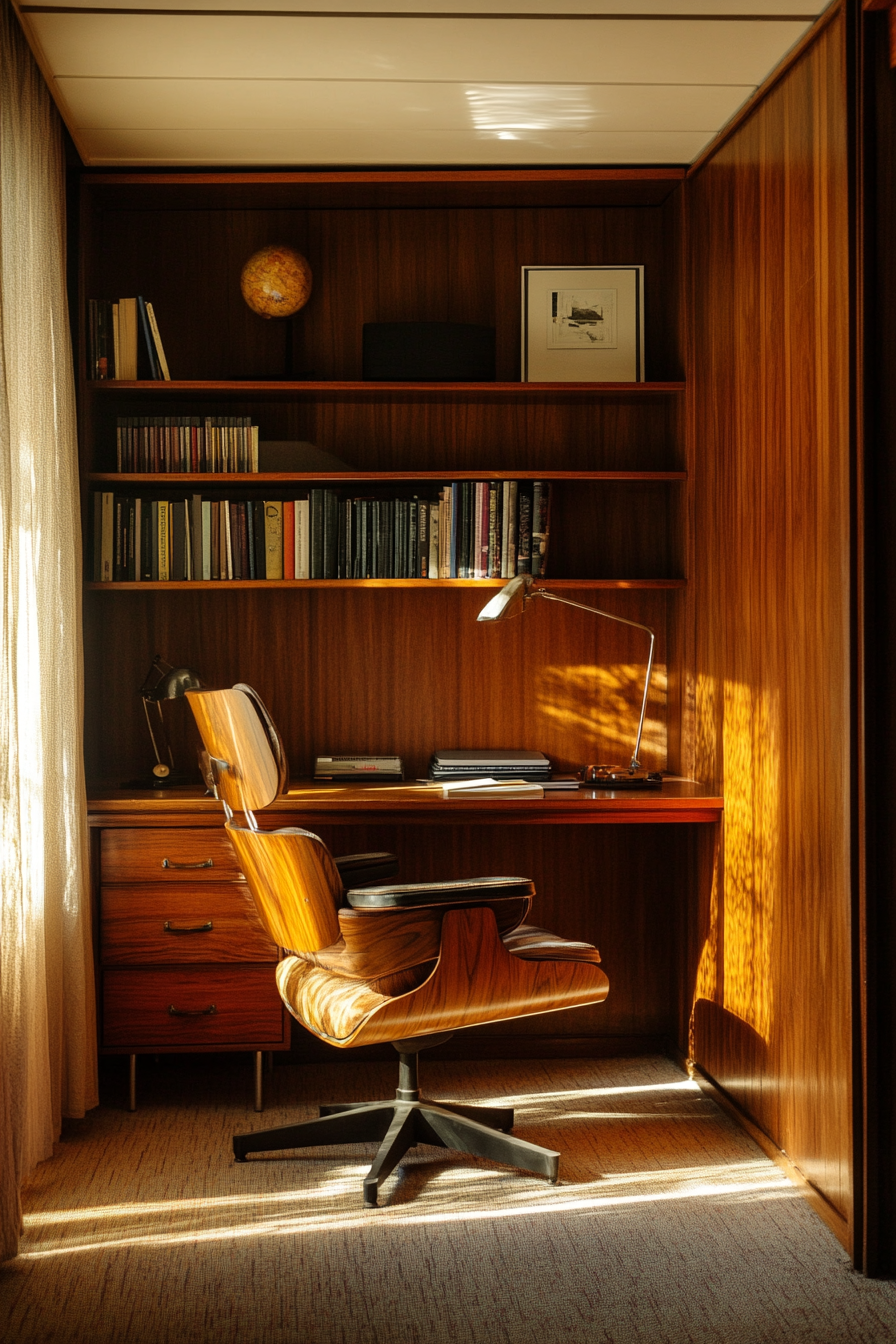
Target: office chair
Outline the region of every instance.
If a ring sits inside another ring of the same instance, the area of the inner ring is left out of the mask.
[[[390,1042],[399,1054],[399,1082],[394,1100],[321,1106],[319,1119],[233,1137],[235,1158],[243,1162],[249,1153],[331,1144],[378,1141],[380,1148],[363,1184],[364,1206],[376,1208],[379,1187],[411,1146],[423,1142],[495,1160],[557,1180],[560,1154],[511,1135],[513,1109],[426,1101],[419,1096],[417,1061],[419,1051],[442,1043],[460,1028],[604,1001],[609,987],[596,949],[524,923],[535,893],[533,884],[525,878],[490,877],[429,883],[345,887],[351,864],[341,870],[319,837],[299,827],[260,830],[254,812],[272,803],[288,784],[286,757],[276,727],[256,692],[241,684],[231,689],[186,692],[208,755],[217,795],[225,807],[226,829],[265,928],[286,953],[276,972],[279,992],[290,1013],[311,1032],[336,1047]],[[365,874],[367,856],[357,856],[355,871]],[[374,856],[374,868],[390,856]]]

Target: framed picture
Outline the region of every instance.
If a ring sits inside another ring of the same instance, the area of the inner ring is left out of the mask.
[[[522,266],[522,381],[549,382],[644,382],[644,266]]]

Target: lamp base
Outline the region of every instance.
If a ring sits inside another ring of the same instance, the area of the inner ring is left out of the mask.
[[[633,771],[624,767],[592,765],[585,767],[579,787],[594,789],[623,790],[659,790],[662,785],[662,775],[658,772]]]

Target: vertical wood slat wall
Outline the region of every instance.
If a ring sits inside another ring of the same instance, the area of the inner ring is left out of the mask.
[[[845,53],[846,21],[842,10],[734,133],[687,181],[692,345],[689,362],[694,454],[695,556],[692,595],[695,640],[689,686],[694,706],[694,761],[697,776],[723,787],[727,806],[720,843],[700,864],[699,907],[692,932],[687,1031],[693,1058],[788,1155],[826,1202],[829,1221],[846,1241],[852,1206],[850,864],[850,291]]]

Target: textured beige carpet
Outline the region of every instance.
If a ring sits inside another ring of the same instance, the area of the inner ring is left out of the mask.
[[[349,1344],[551,1344],[560,1340],[605,1344],[766,1344],[877,1344],[896,1339],[896,1284],[868,1281],[853,1273],[839,1245],[794,1189],[742,1132],[666,1059],[430,1064],[423,1055],[421,1074],[426,1093],[436,1098],[511,1103],[517,1108],[517,1134],[563,1150],[560,1185],[427,1147],[418,1147],[383,1189],[381,1209],[363,1210],[359,1185],[373,1148],[333,1149],[232,1163],[229,1135],[314,1114],[317,1102],[391,1096],[398,1072],[387,1065],[354,1063],[278,1067],[269,1079],[266,1114],[252,1113],[249,1059],[162,1060],[141,1065],[141,1106],[135,1115],[108,1104],[69,1129],[56,1157],[41,1167],[27,1192],[27,1228],[21,1256],[0,1272],[0,1335],[5,1343],[76,1341]]]

